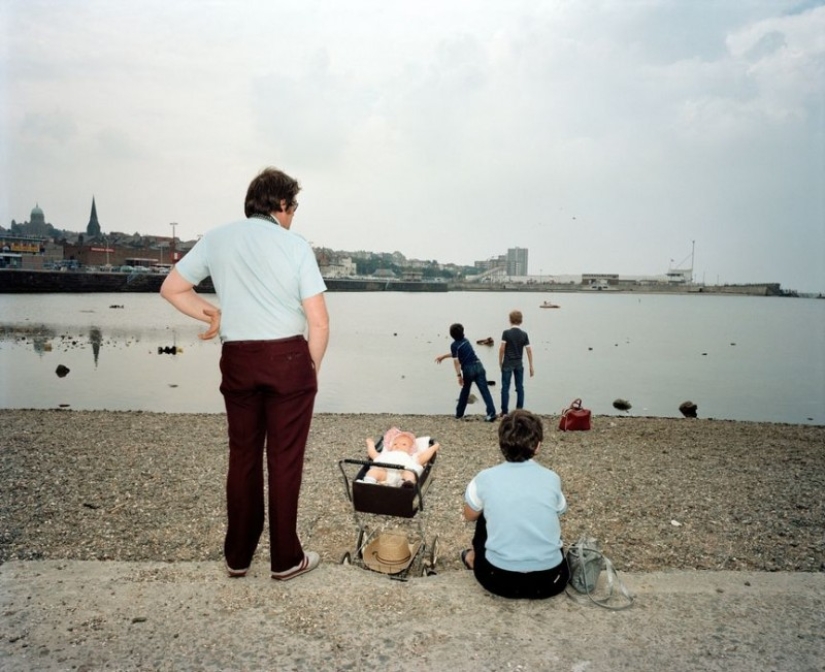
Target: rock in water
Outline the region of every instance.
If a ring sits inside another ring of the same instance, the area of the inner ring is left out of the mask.
[[[613,401],[613,407],[619,410],[627,412],[633,407],[630,402],[624,399],[619,398]]]
[[[691,401],[686,401],[679,405],[680,412],[682,413],[684,417],[691,418],[696,418],[697,414],[698,406]]]

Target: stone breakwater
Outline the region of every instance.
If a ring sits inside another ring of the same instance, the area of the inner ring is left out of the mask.
[[[158,292],[165,276],[157,273],[139,272],[125,273],[19,270],[0,270],[0,293],[30,294],[35,293],[149,293]],[[436,282],[358,279],[343,279],[327,278],[325,282],[329,291],[353,292],[372,291],[433,292],[445,292],[449,289],[446,283]],[[215,293],[211,278],[207,278],[197,286],[197,291],[205,293]]]
[[[562,519],[564,538],[570,543],[586,531],[596,537],[619,569],[630,572],[687,569],[825,572],[825,538],[821,535],[825,513],[825,427],[687,419],[594,417],[591,432],[557,432],[558,417],[546,416],[544,441],[537,459],[560,474],[570,508]],[[220,561],[225,519],[223,492],[226,464],[226,429],[223,415],[21,410],[1,410],[3,437],[0,452],[0,560]],[[426,533],[439,539],[438,571],[460,568],[458,552],[469,543],[472,530],[460,517],[464,487],[476,472],[500,461],[496,424],[455,420],[448,416],[321,414],[315,417],[307,450],[299,520],[301,538],[307,548],[320,552],[324,562],[335,563],[355,545],[357,530],[338,465],[339,459],[366,457],[365,437],[377,437],[393,425],[436,438],[442,445],[423,517]],[[268,549],[264,539],[254,562],[268,564]]]
[[[165,276],[155,273],[141,273],[54,271],[19,269],[0,269],[0,293],[49,293],[108,292],[113,293],[158,292]],[[325,278],[328,290],[336,292],[393,291],[411,292],[484,291],[509,291],[544,293],[596,292],[600,291],[580,284],[530,283],[531,284],[509,282],[497,283],[417,281],[374,279]],[[795,292],[783,291],[779,283],[760,283],[741,285],[678,285],[663,283],[636,284],[625,283],[601,291],[605,293],[694,294],[764,296],[794,296]],[[197,286],[200,292],[215,293],[210,277]]]

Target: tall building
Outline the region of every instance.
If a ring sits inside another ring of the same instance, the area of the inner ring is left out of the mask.
[[[506,276],[528,276],[528,248],[511,248],[507,250],[506,265]]]
[[[90,219],[86,229],[87,235],[91,238],[98,238],[101,234],[101,228],[97,218],[95,199],[93,198]]]

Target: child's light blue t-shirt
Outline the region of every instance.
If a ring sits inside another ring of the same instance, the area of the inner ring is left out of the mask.
[[[567,510],[567,503],[561,489],[561,479],[556,473],[532,460],[524,462],[505,462],[482,471],[473,478],[465,491],[465,501],[472,510],[483,512],[487,529],[486,556],[489,562],[500,569],[522,572],[548,570],[562,562],[562,543],[559,516]]]

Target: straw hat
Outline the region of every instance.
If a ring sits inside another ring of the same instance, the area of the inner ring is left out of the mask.
[[[367,545],[363,552],[363,561],[366,566],[375,571],[387,574],[398,574],[409,567],[420,543],[410,544],[405,534],[397,533],[381,533]]]

